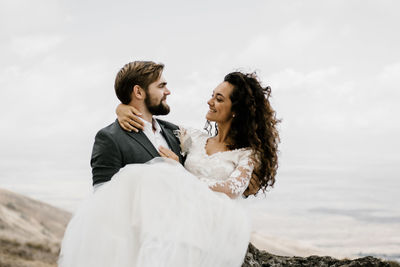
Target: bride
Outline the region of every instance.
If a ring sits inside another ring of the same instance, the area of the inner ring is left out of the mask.
[[[275,112],[269,102],[270,88],[261,85],[256,75],[234,72],[226,75],[223,82],[214,89],[211,99],[207,102],[210,108],[205,117],[216,124],[216,134],[212,137],[200,131],[181,128],[177,133],[180,140],[182,153],[186,155],[184,167],[179,164],[178,156],[168,149],[160,147],[161,158],[156,158],[144,164],[129,164],[116,173],[111,181],[103,185],[81,205],[68,225],[63,241],[59,261],[59,267],[79,266],[122,267],[135,266],[144,267],[167,266],[230,266],[242,266],[250,235],[250,226],[248,216],[238,200],[244,195],[254,194],[274,184],[277,167],[277,147],[279,140],[276,124]],[[132,130],[133,111],[130,106],[121,105],[118,109],[120,126],[127,130]],[[211,124],[207,124],[210,133]]]

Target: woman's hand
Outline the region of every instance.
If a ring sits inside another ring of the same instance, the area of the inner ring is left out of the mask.
[[[142,115],[137,109],[129,105],[121,104],[119,104],[116,109],[116,113],[118,117],[118,121],[120,125],[124,130],[129,131],[129,132],[133,130],[133,131],[137,132],[144,129],[144,124],[142,120],[137,117]]]
[[[174,152],[169,149],[162,146],[160,146],[159,149],[160,155],[165,158],[170,158],[178,162],[179,162],[179,158]]]

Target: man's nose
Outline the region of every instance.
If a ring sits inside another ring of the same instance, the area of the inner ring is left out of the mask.
[[[166,95],[170,95],[171,93],[171,91],[167,88],[165,88],[164,94]]]

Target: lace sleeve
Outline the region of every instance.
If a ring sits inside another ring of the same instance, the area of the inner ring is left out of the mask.
[[[209,187],[214,191],[225,193],[227,195],[231,198],[236,198],[242,195],[247,188],[249,184],[252,174],[254,167],[254,165],[250,157],[251,151],[247,151],[240,159],[235,169],[231,174],[227,180],[219,181],[214,181],[213,183],[209,183]]]

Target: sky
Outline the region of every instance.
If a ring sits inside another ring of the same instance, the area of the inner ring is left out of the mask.
[[[335,170],[373,170],[378,175],[395,177],[400,175],[400,124],[398,119],[400,94],[400,2],[387,0],[373,1],[368,0],[242,1],[232,0],[210,1],[153,1],[1,0],[0,5],[0,118],[2,126],[0,133],[0,186],[37,197],[58,206],[74,209],[68,198],[80,199],[90,188],[91,172],[89,162],[96,131],[116,120],[115,109],[118,103],[113,87],[115,75],[124,64],[136,60],[151,60],[166,64],[164,74],[172,94],[167,98],[172,112],[164,118],[179,125],[201,128],[204,124],[208,98],[227,73],[237,70],[249,72],[256,71],[262,82],[272,88],[272,103],[280,120],[280,172],[293,174],[304,169],[316,169],[328,172]]]

